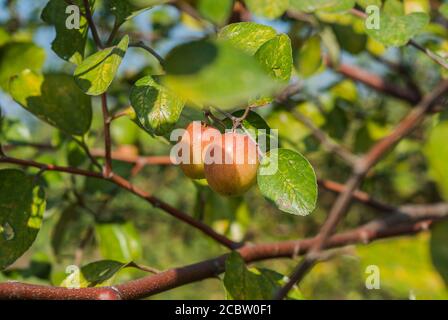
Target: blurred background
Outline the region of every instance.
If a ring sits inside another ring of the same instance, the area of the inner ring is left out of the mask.
[[[42,229],[31,249],[12,266],[0,273],[0,281],[17,280],[35,283],[59,285],[66,276],[65,269],[70,264],[84,264],[103,259],[133,261],[161,270],[196,262],[222,254],[227,251],[201,234],[141,200],[105,182],[49,172],[45,174],[48,202]],[[322,50],[339,53],[343,62],[361,67],[398,85],[407,86],[404,77],[391,66],[399,65],[424,92],[434,87],[444,75],[439,67],[419,52],[410,48],[386,49],[361,32],[357,20],[347,15],[329,14],[321,18],[332,39],[331,44],[319,45],[307,55],[300,49],[313,30],[307,22],[281,18],[271,21],[254,16],[254,20],[289,34],[293,42],[296,67],[317,65],[308,75],[296,71],[295,78],[302,84],[301,99],[295,108],[310,119],[334,139],[361,155],[374,143],[389,133],[394,126],[413,107],[408,103],[374,91],[324,67],[319,59]],[[302,283],[301,289],[305,299],[447,299],[448,293],[444,280],[432,263],[430,236],[429,232],[417,236],[381,241],[365,246],[350,247],[341,255],[316,267]],[[147,165],[133,177],[131,164],[117,161],[113,165],[120,174],[131,178],[134,183],[150,193],[204,221],[236,241],[263,242],[297,239],[316,235],[336,196],[324,190],[320,191],[317,209],[309,216],[299,217],[282,213],[264,199],[255,187],[242,198],[223,198],[185,177],[178,167],[169,165]],[[444,112],[429,118],[411,137],[402,141],[367,177],[362,189],[382,201],[396,205],[441,202],[442,198],[429,171],[425,146],[431,127],[447,118],[448,113]],[[11,146],[8,155],[44,162],[88,168],[88,161],[78,146],[56,129],[40,121],[13,101],[5,90],[0,90],[0,106],[4,117],[1,135],[2,143]],[[8,63],[1,49],[10,42],[31,42],[45,52],[44,72],[73,73],[73,67],[56,56],[50,48],[55,35],[54,29],[39,18],[47,0],[0,0],[0,78]],[[178,44],[214,34],[215,29],[211,23],[199,21],[170,5],[159,5],[126,22],[120,32],[131,34],[131,38],[144,40],[163,56]],[[319,178],[343,182],[350,175],[350,168],[332,154],[328,154],[310,134],[309,130],[282,105],[272,105],[258,110],[272,128],[279,129],[280,145],[302,152],[313,165]],[[145,75],[161,74],[157,61],[143,51],[131,47],[120,67],[119,76],[110,89],[110,109],[117,111],[129,106],[129,90],[134,82]],[[112,134],[115,152],[149,156],[167,156],[171,145],[164,139],[151,137],[124,116],[112,123]],[[226,297],[221,281],[210,279],[156,295],[153,299],[219,299]],[[339,230],[355,227],[383,214],[360,204],[354,204]],[[419,36],[419,42],[438,50],[448,50],[447,30],[433,25],[433,30]],[[102,147],[102,122],[100,100],[93,98],[94,121],[87,142],[95,150]],[[367,290],[365,286],[365,267],[376,264],[381,270],[381,290]],[[101,8],[101,1],[97,1],[96,20],[103,38],[109,33],[113,22],[111,14]],[[288,275],[297,261],[284,259],[256,264]],[[185,126],[189,121],[204,119],[201,111],[187,107],[183,113],[178,127]],[[125,268],[113,279],[116,283],[144,276],[143,272]]]

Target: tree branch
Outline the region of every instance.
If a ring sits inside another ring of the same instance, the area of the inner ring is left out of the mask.
[[[112,142],[111,141],[111,135],[110,130],[111,118],[108,110],[107,99],[107,94],[103,93],[101,96],[102,106],[103,119],[104,127],[104,134],[105,156],[104,176],[108,177],[112,175],[112,167],[111,146]]]
[[[8,282],[0,284],[0,299],[99,299],[103,298],[118,299],[136,299],[145,298],[187,284],[213,277],[223,272],[227,254],[218,257],[182,267],[172,269],[112,287],[69,289],[57,287],[32,285],[15,282]],[[413,234],[426,230],[434,222],[448,217],[448,204],[436,204],[427,206],[411,206],[409,212],[399,212],[385,218],[376,220],[358,228],[332,236],[325,245],[325,249],[337,248],[355,244],[366,244],[381,239]],[[271,259],[286,258],[295,258],[300,255],[306,254],[315,244],[318,238],[308,238],[302,240],[260,244],[254,245],[247,245],[238,250],[244,260],[248,263]],[[395,224],[400,221],[400,225]]]
[[[87,20],[90,29],[95,43],[98,48],[101,49],[103,48],[103,45],[98,33],[97,29],[93,20],[93,18],[89,2],[89,0],[83,0],[84,7],[86,12],[85,16]]]
[[[19,165],[27,167],[33,167],[48,171],[54,171],[95,178],[110,181],[123,189],[128,191],[152,204],[154,207],[159,208],[177,219],[182,221],[199,230],[221,244],[230,249],[235,249],[241,247],[242,243],[237,243],[222,235],[213,230],[210,226],[173,207],[135,186],[127,180],[116,174],[112,174],[110,178],[99,173],[84,170],[70,167],[64,167],[36,162],[34,161],[17,159],[5,156],[6,157],[0,157],[0,163],[7,163]]]
[[[352,199],[353,193],[357,190],[365,176],[372,167],[391,149],[402,139],[411,133],[423,120],[425,116],[431,109],[448,90],[448,80],[445,80],[436,88],[423,99],[421,103],[410,112],[398,125],[392,133],[374,145],[366,155],[360,159],[353,169],[353,174],[347,182],[344,191],[339,195],[319,233],[316,241],[306,256],[294,271],[290,277],[288,282],[275,296],[276,299],[283,299],[295,284],[301,281],[306,274],[318,260],[319,254],[328,239],[335,230],[337,226],[348,210]]]

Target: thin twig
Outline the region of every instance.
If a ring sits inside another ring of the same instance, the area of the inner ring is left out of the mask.
[[[165,62],[164,58],[160,55],[152,48],[147,45],[142,41],[140,41],[136,43],[132,43],[128,46],[131,47],[140,48],[145,50],[155,57],[163,68],[165,68]]]
[[[103,45],[98,33],[97,29],[93,20],[93,18],[89,2],[89,0],[83,0],[84,5],[86,14],[86,18],[93,37],[95,43],[98,48],[101,49],[103,48]]]
[[[112,167],[111,146],[112,142],[111,141],[111,135],[110,130],[111,118],[108,110],[107,101],[107,95],[108,94],[104,93],[101,95],[102,107],[103,118],[104,128],[104,134],[105,156],[105,160],[104,175],[109,178],[112,174]]]
[[[41,163],[30,160],[25,160],[8,157],[0,158],[0,163],[7,163],[19,165],[27,167],[34,167],[40,169],[44,169],[48,171],[54,171],[95,178],[98,179],[110,181],[119,187],[130,192],[152,204],[153,206],[162,210],[179,220],[184,222],[201,231],[219,243],[230,249],[236,249],[242,246],[242,243],[237,243],[218,233],[212,228],[206,224],[175,208],[155,197],[135,186],[127,180],[116,174],[109,177],[99,173],[71,167],[63,167],[55,165]]]

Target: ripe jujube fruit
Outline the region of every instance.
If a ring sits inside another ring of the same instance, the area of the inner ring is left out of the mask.
[[[213,141],[213,137],[218,137],[222,134],[218,130],[199,121],[195,121],[189,124],[181,138],[180,143],[184,145],[182,149],[185,150],[187,149],[189,153],[186,163],[182,162],[180,166],[185,175],[193,179],[202,179],[205,177],[204,172],[204,161],[205,151],[209,144]]]
[[[236,196],[241,195],[248,191],[256,181],[257,171],[259,164],[257,144],[247,135],[234,132],[222,134],[221,138],[210,144],[206,151],[205,164],[205,176],[211,189],[222,195],[229,196]]]

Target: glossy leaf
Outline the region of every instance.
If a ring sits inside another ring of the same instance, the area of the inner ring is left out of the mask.
[[[253,22],[242,22],[228,25],[221,29],[218,35],[218,38],[226,40],[230,42],[234,46],[242,50],[251,55],[254,55],[261,46],[268,41],[273,38],[277,35],[276,31],[272,27],[260,24]]]
[[[268,76],[256,60],[227,43],[202,40],[179,46],[172,50],[166,60],[166,69],[168,74],[165,79],[165,85],[182,98],[200,105],[210,105],[219,106],[225,109],[233,108],[238,105],[247,104],[250,99],[259,95],[268,93],[278,88],[279,84],[275,80]]]
[[[273,77],[280,80],[284,81],[288,81],[291,77],[293,63],[291,41],[289,37],[285,34],[281,34],[263,44],[258,50],[255,55],[255,56],[267,72]]]
[[[270,19],[274,19],[280,17],[288,9],[290,0],[245,0],[245,2],[251,12],[256,15]]]
[[[126,34],[122,39],[117,46],[101,50],[85,59],[76,69],[74,73],[75,80],[78,85],[86,94],[95,96],[103,93],[108,89],[114,78],[117,72],[123,58],[127,50],[129,42],[129,38]]]
[[[0,170],[0,270],[2,270],[12,263],[24,253],[33,243],[40,229],[45,208],[46,203],[44,190],[32,180],[35,178],[27,176],[23,171],[12,169]]]
[[[285,149],[273,149],[261,160],[258,176],[258,184],[262,193],[266,198],[274,203],[282,211],[293,214],[304,216],[309,214],[315,209],[317,198],[317,186],[316,177],[313,169],[309,162],[300,154],[291,150]],[[275,167],[276,164],[278,169],[274,171],[269,170],[269,175],[264,172],[271,166]]]
[[[159,84],[152,78],[149,75],[136,82],[131,91],[130,98],[132,106],[138,118],[139,122],[150,134],[161,135],[165,134],[172,130],[178,121],[184,106],[184,102],[166,88]]]
[[[23,70],[28,69],[38,72],[40,71],[45,61],[45,51],[41,48],[32,43],[25,42],[21,43],[11,42],[0,48],[0,87],[8,92],[10,78],[22,72]]]
[[[67,28],[66,23],[68,16],[66,12],[67,4],[65,1],[55,0],[50,0],[44,9],[41,17],[43,21],[54,26],[56,32],[56,36],[52,43],[52,50],[60,57],[75,64],[81,63],[84,57],[84,53],[87,39],[88,25],[85,15],[84,3],[80,0],[73,1],[73,4],[77,5],[80,10],[79,24],[79,28]]]
[[[17,76],[13,78],[10,83],[10,92],[15,101],[39,118],[44,121],[67,133],[74,135],[82,135],[89,130],[92,118],[91,99],[82,92],[77,86],[70,75],[56,74],[40,75],[29,70],[25,70]]]

